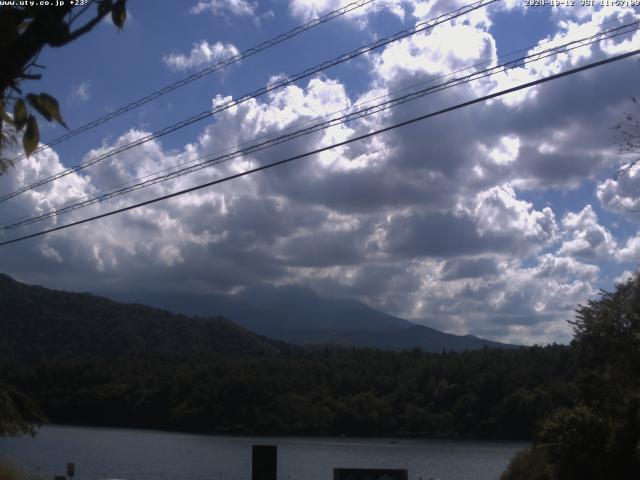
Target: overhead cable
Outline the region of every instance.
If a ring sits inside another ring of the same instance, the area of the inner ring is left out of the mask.
[[[173,132],[241,104],[249,100],[294,83],[300,80],[379,48],[383,46],[429,29],[500,0],[479,0],[473,3],[426,21],[420,22],[413,27],[373,42],[369,44],[305,70],[297,74],[277,80],[251,93],[242,96],[236,99],[219,104],[214,107],[150,134],[137,139],[123,146],[112,149],[77,165],[66,169],[7,194],[0,196],[0,202],[4,202],[25,192],[54,181],[86,168],[113,156]]]
[[[36,148],[33,153],[48,149],[80,134],[96,127],[169,93],[226,67],[279,44],[315,27],[326,23],[373,2],[373,0],[358,0],[294,28],[277,36],[216,63],[184,78],[157,90],[143,97],[94,120],[72,130]],[[22,155],[11,161],[14,163],[27,157]]]
[[[170,180],[247,155],[261,151],[294,139],[369,116],[441,91],[492,76],[517,66],[523,66],[553,56],[636,31],[640,25],[640,21],[637,21],[586,37],[559,45],[499,64],[461,77],[456,77],[444,82],[424,88],[372,105],[362,105],[353,112],[286,133],[274,138],[220,155],[203,157],[169,169],[146,176],[136,183],[118,186],[108,191],[85,197],[57,208],[1,226],[0,230],[9,230],[21,227],[92,205],[163,182]]]
[[[440,115],[534,86],[552,81],[587,70],[625,59],[640,53],[640,48],[636,50],[591,63],[562,72],[493,93],[465,102],[430,113],[422,115],[333,144],[251,169],[229,176],[152,199],[83,219],[2,242],[0,242],[0,246],[4,246],[77,226],[172,198],[176,197],[272,168],[343,146],[412,124]]]

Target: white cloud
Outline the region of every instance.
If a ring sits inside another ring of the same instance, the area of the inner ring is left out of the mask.
[[[480,150],[492,161],[496,164],[502,166],[510,164],[517,159],[521,145],[519,137],[508,135],[500,138],[498,144],[492,148],[490,148],[483,144],[480,145]]]
[[[566,341],[570,338],[571,328],[567,321],[573,318],[575,306],[596,294],[593,284],[598,279],[598,267],[567,259],[561,259],[546,254],[537,258],[537,263],[531,267],[525,267],[518,259],[506,257],[498,258],[495,264],[496,269],[492,274],[443,281],[446,270],[441,269],[436,262],[428,260],[412,265],[409,276],[416,275],[422,281],[405,283],[401,288],[410,289],[410,302],[406,301],[407,295],[401,295],[399,300],[405,301],[400,314],[417,322],[421,322],[449,332],[463,334],[472,331],[479,335],[515,343],[547,343],[551,341]],[[381,304],[381,308],[389,308],[389,304]]]
[[[624,170],[622,174],[605,180],[598,185],[597,194],[600,203],[607,209],[634,219],[640,211],[640,170],[637,165]]]
[[[640,264],[640,234],[636,234],[638,235],[628,238],[624,246],[619,249],[616,256],[619,261],[624,262],[632,262],[637,265]]]
[[[458,24],[444,24],[436,27],[427,33],[417,34],[387,46],[381,54],[374,56],[374,73],[378,78],[380,84],[391,86],[399,84],[400,78],[421,76],[426,77],[433,75],[449,73],[465,66],[475,63],[477,59],[495,56],[495,43],[491,35],[470,25]]]
[[[233,44],[229,43],[226,44],[219,41],[215,43],[208,43],[205,39],[200,42],[194,44],[191,51],[188,55],[180,54],[171,54],[163,57],[164,63],[175,70],[185,70],[205,65],[212,65],[220,61],[236,55],[240,52]]]
[[[546,207],[541,211],[534,210],[532,204],[516,199],[516,193],[510,185],[501,185],[479,193],[471,211],[478,222],[478,230],[481,235],[509,233],[525,239],[533,240],[538,247],[553,241],[557,230],[555,216],[551,208]]]
[[[566,281],[574,279],[592,283],[597,281],[600,270],[598,266],[592,264],[584,263],[571,257],[561,257],[548,253],[538,256],[538,265],[535,271],[535,276],[542,279],[551,279]]]
[[[197,4],[190,9],[190,12],[194,14],[199,14],[205,12],[209,12],[214,15],[225,16],[229,14],[240,16],[250,16],[254,15],[259,3],[245,0],[199,0]]]
[[[525,343],[569,340],[573,308],[595,293],[602,280],[600,266],[613,256],[623,262],[640,258],[640,240],[630,238],[622,249],[585,199],[583,208],[556,220],[555,206],[539,207],[537,199],[553,188],[564,192],[595,178],[615,161],[609,130],[634,83],[635,64],[621,63],[566,81],[543,85],[520,98],[477,105],[292,164],[70,230],[0,250],[4,270],[28,280],[62,288],[127,289],[141,285],[160,291],[224,292],[258,283],[307,285],[326,295],[357,298],[377,308],[449,331]],[[354,105],[349,84],[320,75],[303,85],[286,87],[222,112],[189,144],[168,152],[159,141],[119,155],[96,168],[24,195],[0,207],[0,213],[18,215],[37,212],[78,195],[83,195],[287,128],[299,128],[315,118]],[[156,196],[309,150],[471,98],[513,81],[563,69],[579,61],[604,55],[598,47],[576,55],[509,72],[499,79],[448,90],[388,112],[309,136],[233,161],[58,219],[58,223]],[[372,98],[484,60],[496,62],[496,46],[489,30],[491,10],[467,23],[455,22],[392,45],[369,57],[371,69],[362,76],[362,98]],[[57,155],[44,153],[0,178],[0,191],[9,191],[62,168]],[[164,60],[175,68],[189,68],[233,54],[229,45],[201,42],[188,54]],[[453,8],[450,2],[388,2],[374,3],[405,18]],[[296,15],[308,19],[347,2],[295,0],[289,6]],[[197,3],[201,11],[243,15],[258,6],[253,2],[207,2]],[[138,127],[103,145],[85,158],[147,134]],[[630,197],[636,184],[618,181],[613,192]],[[351,15],[362,20],[375,12],[371,10]],[[592,15],[579,22],[603,20]],[[220,94],[214,103],[230,98]],[[562,31],[578,28],[567,24]]]
[[[70,101],[77,104],[86,103],[89,99],[91,95],[91,82],[83,81],[73,88],[72,91]]]
[[[343,7],[354,2],[354,0],[290,0],[289,7],[292,15],[300,18],[306,21],[316,18]],[[363,26],[366,24],[366,17],[376,12],[386,10],[402,19],[405,15],[406,6],[406,2],[402,0],[377,0],[353,10],[348,13],[346,18],[358,22]]]
[[[558,252],[559,255],[590,259],[601,258],[612,258],[615,254],[617,247],[617,242],[609,230],[598,223],[598,218],[591,205],[586,205],[582,211],[576,213],[570,212],[563,217],[562,222],[565,233],[565,238]]]

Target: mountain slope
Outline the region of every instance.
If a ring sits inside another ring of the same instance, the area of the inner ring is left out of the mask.
[[[126,354],[143,353],[181,354],[204,353],[246,354],[250,355],[279,353],[276,343],[260,337],[223,318],[192,318],[141,305],[119,303],[89,294],[62,292],[20,283],[0,273],[0,358],[20,360],[57,359],[92,357],[113,357]]]
[[[308,288],[292,286],[284,287],[270,287],[265,286],[248,289],[236,295],[206,295],[171,293],[131,293],[101,292],[101,294],[121,301],[142,303],[182,314],[204,316],[214,314],[223,316],[257,333],[276,338],[282,334],[294,331],[304,332],[315,331],[355,331],[382,330],[411,327],[413,323],[371,308],[357,301],[348,299],[329,299],[321,297]]]
[[[355,300],[324,298],[309,289],[298,287],[263,287],[249,289],[234,296],[161,293],[138,293],[133,294],[105,293],[105,295],[123,301],[134,301],[189,315],[221,315],[259,334],[286,342],[302,345],[335,345],[393,350],[405,350],[419,347],[428,352],[455,351],[481,349],[485,347],[502,348],[513,348],[514,346],[486,340],[470,335],[461,336],[445,333],[426,326],[416,324],[371,308]]]
[[[484,339],[471,335],[457,335],[445,333],[422,325],[414,325],[408,328],[383,331],[320,332],[289,333],[282,335],[281,339],[286,342],[298,344],[330,344],[348,347],[369,348],[397,351],[413,349],[417,347],[427,352],[438,353],[444,351],[458,351],[477,350],[485,348],[500,348],[505,349],[520,348],[516,345],[511,345]]]

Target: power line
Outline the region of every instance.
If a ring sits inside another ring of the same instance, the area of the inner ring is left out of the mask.
[[[155,91],[139,99],[121,107],[107,114],[66,133],[37,148],[33,153],[48,149],[86,131],[90,130],[110,120],[150,102],[162,96],[224,68],[281,43],[309,30],[371,3],[374,0],[358,0],[294,28],[273,38],[263,42],[256,46],[247,49],[240,53],[227,58],[184,78]],[[11,161],[15,163],[27,157],[24,154]]]
[[[109,195],[113,192],[129,185],[135,184],[151,177],[169,172],[177,168],[203,160],[204,156],[194,160],[186,161],[159,171],[129,180],[92,195],[84,195],[68,201],[57,207],[51,207],[45,212],[37,217],[28,215],[15,218],[9,222],[10,224],[0,228],[8,229],[19,223],[44,216],[49,217],[63,212],[64,207],[77,205],[78,203]],[[402,92],[414,89],[423,85],[432,84],[437,80],[443,79],[465,71],[472,70],[494,62],[493,57],[479,62],[471,66],[462,68],[403,88],[387,94],[372,98],[349,107],[332,112],[301,123],[301,125],[307,125],[315,121],[325,118],[366,105]],[[547,44],[556,43],[558,39],[549,39],[549,38],[535,44],[498,56],[498,61],[513,57],[517,54],[530,51],[537,47],[541,47]],[[251,145],[251,142],[270,137],[274,134],[268,133],[255,137],[250,141],[241,142],[234,147],[217,150],[212,154],[221,154],[225,152],[233,152],[233,148],[237,148],[246,145]],[[636,22],[602,32],[590,37],[569,41],[564,44],[554,48],[562,47],[577,42],[582,42],[598,35],[634,25]],[[510,64],[518,65],[526,57],[521,57],[509,62],[503,62],[503,65]],[[598,27],[619,23],[618,19],[601,22]],[[635,30],[636,29],[607,36],[606,40]],[[281,133],[294,131],[296,127],[289,127],[281,130]],[[571,36],[567,35],[563,40],[565,40]],[[551,47],[544,51],[551,51]]]
[[[255,91],[207,110],[120,147],[112,150],[74,166],[8,194],[0,196],[0,202],[5,201],[27,191],[88,167],[110,157],[123,152],[147,142],[156,139],[216,114],[274,90],[291,84],[326,69],[345,62],[363,54],[419,32],[426,30],[475,10],[495,2],[499,0],[479,0],[469,5],[464,6],[454,11],[443,14],[433,19],[418,23],[413,27],[376,41],[318,65],[307,69],[297,74],[276,81]]]
[[[98,215],[6,241],[0,243],[0,247],[76,226],[152,204],[245,176],[285,164],[339,147],[343,146],[390,131],[440,115],[537,85],[549,82],[564,77],[621,60],[640,53],[640,48],[630,52],[594,62],[559,73],[490,94],[430,113],[426,114],[373,131],[339,142],[301,154],[293,156],[239,173],[169,194]]]
[[[414,27],[400,31],[390,36],[378,40],[315,66],[307,69],[297,74],[277,80],[249,94],[244,95],[235,100],[229,101],[190,117],[177,123],[140,138],[121,147],[113,149],[105,153],[26,186],[8,194],[0,196],[0,202],[6,201],[20,194],[59,179],[88,167],[108,158],[178,130],[233,107],[277,89],[294,83],[300,80],[379,48],[383,46],[429,29],[473,11],[499,1],[500,0],[479,0],[475,2],[448,13],[443,14],[433,19],[417,23]]]
[[[180,168],[176,167],[156,173],[154,178],[127,186],[118,186],[109,191],[100,193],[43,213],[0,227],[3,230],[15,229],[82,208],[163,182],[183,176],[242,156],[261,151],[302,136],[373,115],[397,106],[443,90],[492,76],[514,66],[526,65],[540,60],[622,35],[637,31],[640,21],[637,21],[586,37],[568,42],[557,46],[499,64],[492,67],[409,93],[374,105],[361,108],[353,112],[285,134],[251,146],[209,159],[205,156],[187,163],[192,165]],[[155,175],[151,174],[139,180]]]

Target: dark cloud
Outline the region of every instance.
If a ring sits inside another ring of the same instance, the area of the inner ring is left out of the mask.
[[[494,275],[498,273],[498,269],[496,259],[492,258],[472,258],[470,259],[448,260],[443,268],[442,280],[458,280],[466,278],[479,278]]]
[[[549,188],[566,189],[598,176],[616,164],[615,141],[610,134],[637,82],[638,64],[629,60],[544,85],[524,94],[469,107],[330,152],[82,227],[0,250],[1,270],[23,280],[58,288],[163,292],[221,293],[271,285],[301,285],[327,296],[355,298],[395,315],[429,322],[432,326],[457,333],[473,333],[503,340],[529,342],[568,338],[567,320],[578,302],[585,300],[601,282],[599,265],[608,257],[635,258],[637,241],[619,241],[587,211],[575,212],[557,222],[553,207],[540,210],[519,198],[524,188],[543,196]],[[0,206],[2,215],[19,216],[150,173],[290,127],[299,129],[311,119],[353,105],[341,82],[325,76],[228,110],[203,130],[198,141],[175,152],[166,152],[160,143],[150,142],[141,153],[123,154],[85,177],[76,175]],[[444,24],[438,36],[419,38],[389,48],[384,56],[371,55],[368,81],[373,97],[475,63],[495,51],[484,17],[479,16],[465,26]],[[314,134],[135,194],[67,217],[75,219],[252,168],[485,94],[505,83],[488,80],[472,86],[457,87],[360,122]],[[0,177],[0,191],[11,190],[62,168],[57,155],[50,153],[24,162],[19,172]],[[573,65],[567,58],[525,72],[509,71],[528,80]],[[120,145],[145,132],[131,131],[114,142]],[[617,185],[616,194],[630,193],[634,185]],[[624,254],[616,254],[617,244],[627,244]],[[439,1],[437,9],[452,8]],[[591,60],[604,56],[596,50]]]

